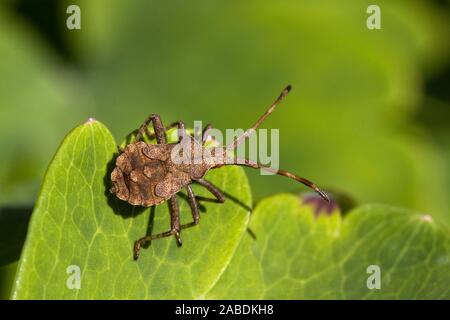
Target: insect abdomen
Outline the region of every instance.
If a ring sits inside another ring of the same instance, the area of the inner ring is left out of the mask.
[[[133,205],[138,205],[146,207],[159,204],[167,199],[160,197],[155,194],[155,186],[164,179],[167,174],[167,169],[164,162],[156,159],[150,159],[144,155],[143,150],[147,145],[143,142],[138,142],[129,145],[124,149],[123,153],[118,156],[116,160],[116,167],[111,174],[111,180],[113,184],[111,191],[120,199],[128,202]]]

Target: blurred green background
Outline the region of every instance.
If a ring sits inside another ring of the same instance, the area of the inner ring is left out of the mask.
[[[248,128],[287,83],[291,83],[294,89],[287,100],[266,122],[263,127],[280,129],[280,166],[311,179],[323,187],[347,193],[361,203],[376,202],[391,204],[423,211],[446,223],[450,221],[448,194],[450,188],[449,1],[376,1],[381,9],[382,30],[370,30],[366,28],[367,8],[373,1],[350,0],[336,1],[274,1],[123,1],[115,0],[55,1],[10,0],[0,3],[0,206],[32,205],[36,198],[45,169],[61,140],[68,131],[89,117],[94,117],[108,126],[118,141],[139,125],[149,113],[159,113],[166,124],[182,118],[190,127],[196,119],[220,128]],[[306,189],[282,177],[262,176],[248,169],[255,200],[282,191],[298,191]],[[66,9],[69,4],[78,4],[81,9],[81,30],[67,30],[66,25]]]

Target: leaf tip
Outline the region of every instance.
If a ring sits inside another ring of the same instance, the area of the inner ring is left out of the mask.
[[[97,122],[97,120],[95,118],[91,117],[87,119],[84,124],[92,124]]]

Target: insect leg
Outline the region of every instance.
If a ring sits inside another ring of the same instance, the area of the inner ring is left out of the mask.
[[[177,127],[178,129],[178,137],[180,141],[185,134],[185,127],[184,122],[180,121],[179,121],[172,123],[164,128],[166,132],[172,128]],[[147,126],[147,128],[145,128],[145,132],[147,136],[150,140],[154,139],[156,136],[156,134],[149,131]]]
[[[177,245],[180,246],[182,245],[182,241],[180,237],[180,229],[181,231],[180,222],[180,216],[178,202],[176,197],[176,193],[168,200],[170,213],[171,223],[171,231],[172,233],[175,237],[177,241]]]
[[[199,223],[200,215],[199,216],[199,211],[197,201],[193,192],[191,185],[187,185],[186,187],[187,191],[188,201],[191,208],[191,210],[194,222],[192,223],[195,225]]]
[[[151,114],[144,122],[139,129],[135,139],[137,141],[141,140],[141,139],[146,132],[148,132],[148,125],[152,122],[153,126],[156,138],[158,144],[165,144],[166,142],[166,135],[164,126],[163,126],[159,115],[153,114]]]
[[[136,241],[135,240],[134,249],[134,260],[136,260],[139,258],[140,252],[141,247],[146,243],[152,240],[158,239],[171,236],[173,235],[172,229],[168,231],[158,234],[154,235],[150,235],[143,237]]]
[[[210,182],[204,179],[199,179],[195,181],[204,187],[209,191],[216,197],[218,201],[222,203],[225,202],[225,197],[219,189],[214,185]]]
[[[206,142],[208,138],[208,134],[211,129],[212,129],[212,125],[211,124],[207,124],[203,130],[202,137],[202,144],[203,146]]]
[[[140,252],[141,247],[146,243],[152,240],[158,239],[174,235],[177,241],[178,246],[182,246],[182,242],[180,236],[180,232],[181,228],[180,223],[179,207],[177,202],[176,195],[174,195],[168,200],[170,213],[171,223],[171,230],[159,234],[153,235],[149,235],[141,238],[135,242],[134,247],[134,260],[137,260],[139,258]]]
[[[185,135],[186,133],[185,129],[185,125],[184,122],[180,121],[178,121],[172,124],[171,123],[172,127],[178,127],[178,140],[181,141]]]

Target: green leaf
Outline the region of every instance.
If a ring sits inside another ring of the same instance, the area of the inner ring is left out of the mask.
[[[152,233],[167,231],[169,224],[168,204],[163,204],[151,209],[141,210],[118,200],[108,194],[110,170],[116,148],[115,142],[108,130],[99,122],[91,120],[73,130],[64,140],[48,169],[31,219],[12,294],[13,299],[45,299],[144,298],[148,299],[169,298],[202,298],[216,282],[230,260],[247,226],[251,198],[247,179],[241,168],[230,167],[212,171],[206,177],[229,195],[225,204],[201,202],[203,210],[199,226],[182,231],[183,247],[179,249],[172,237],[154,241],[148,248],[143,250],[138,261],[132,260],[132,247],[135,240],[145,235],[148,229],[152,229]],[[79,290],[67,288],[66,282],[69,276],[66,269],[72,265],[79,266],[81,273],[81,286]],[[184,199],[180,199],[181,218],[183,223],[192,221],[189,206]],[[211,197],[206,191],[193,186],[197,195]],[[149,221],[153,221],[153,227],[149,227]]]
[[[315,218],[310,206],[300,204],[298,198],[290,195],[279,195],[263,200],[254,210],[249,227],[255,236],[246,235],[240,244],[229,266],[217,284],[208,294],[206,298],[260,299],[417,299],[450,299],[450,239],[448,231],[434,222],[430,216],[381,205],[368,205],[355,209],[342,219],[339,214]],[[366,284],[372,273],[368,274],[366,269],[371,265],[377,265],[380,269],[381,288],[369,290]]]

